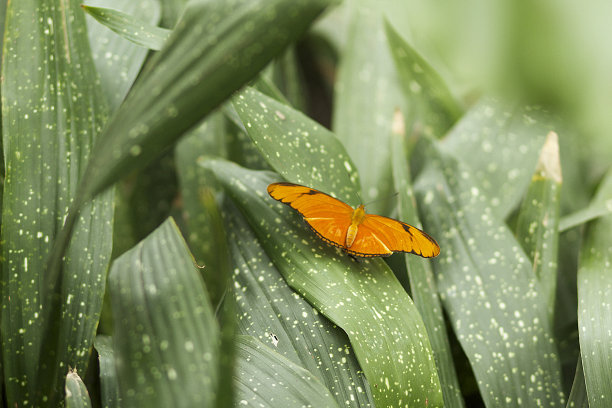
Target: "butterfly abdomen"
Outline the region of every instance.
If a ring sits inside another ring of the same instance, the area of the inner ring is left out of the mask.
[[[355,209],[352,214],[351,219],[351,224],[347,230],[346,241],[346,248],[350,248],[353,244],[357,234],[359,226],[363,221],[365,217],[365,210],[363,205],[361,205]]]

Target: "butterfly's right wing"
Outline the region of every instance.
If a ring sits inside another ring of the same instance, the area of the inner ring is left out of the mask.
[[[351,216],[353,212],[353,208],[347,204],[318,190],[312,188],[291,183],[282,182],[270,184],[267,189],[269,194],[275,199],[283,203],[288,205],[299,212],[307,223],[320,238],[333,245],[340,247],[345,247],[346,237],[347,230],[351,223]]]

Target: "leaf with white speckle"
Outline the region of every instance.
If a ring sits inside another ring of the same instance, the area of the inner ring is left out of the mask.
[[[131,15],[111,8],[95,7],[83,5],[83,9],[90,15],[100,23],[104,25],[117,34],[137,45],[148,48],[152,50],[160,50],[170,34],[171,30],[158,27],[149,24],[149,23]],[[147,9],[141,6],[140,9]]]
[[[316,377],[306,370],[300,367],[271,349],[260,341],[250,336],[238,336],[236,344],[237,348],[237,363],[234,382],[237,394],[234,406],[251,406],[264,408],[291,407],[340,407],[334,400],[330,393]]]
[[[112,112],[116,110],[122,102],[140,71],[149,51],[121,37],[96,21],[92,16],[87,15],[87,28],[94,61],[99,74],[103,91],[106,96]],[[85,0],[86,6],[95,6],[111,8],[128,13],[138,13],[138,16],[149,24],[157,24],[161,18],[160,7],[158,0]]]
[[[120,402],[118,380],[115,365],[114,354],[112,342],[112,338],[107,336],[97,335],[94,341],[94,346],[98,355],[100,378],[100,401],[103,408],[111,408],[120,406]]]
[[[384,31],[382,5],[377,2],[352,2],[350,9],[350,24],[346,43],[343,48],[334,89],[335,93],[333,113],[333,129],[359,170],[363,202],[371,203],[368,207],[369,211],[376,214],[388,213],[393,201],[387,199],[392,193],[389,141],[394,110],[398,108],[403,109],[406,104],[401,89],[394,63],[390,53]]]
[[[578,275],[578,322],[582,362],[589,404],[590,408],[609,407],[612,400],[612,240],[612,215],[607,215],[590,223],[580,253]],[[612,169],[607,174],[597,192],[594,202],[604,200],[612,194]]]
[[[173,221],[169,219],[138,245],[118,258],[113,263],[109,277],[109,284],[115,332],[113,338],[116,369],[122,403],[126,406],[169,407],[178,406],[211,406],[214,401],[218,377],[219,329],[201,278],[183,239]]]
[[[441,77],[422,56],[405,41],[389,22],[385,20],[385,25],[387,40],[396,65],[402,87],[408,100],[411,111],[411,119],[416,122],[411,126],[414,130],[427,136],[439,138],[443,136],[462,114],[462,109],[451,93],[447,86]]]
[[[7,404],[11,406],[46,405],[55,406],[64,395],[64,384],[69,367],[85,373],[101,307],[112,243],[113,192],[109,191],[86,206],[77,222],[73,239],[65,255],[61,272],[46,270],[46,261],[61,229],[97,136],[107,118],[108,111],[91,56],[83,12],[76,2],[22,0],[6,3],[5,53],[3,57],[2,106],[3,141],[6,169],[4,188],[2,226],[3,275],[2,342]]]
[[[87,408],[91,407],[91,401],[86,387],[82,380],[76,372],[71,370],[66,376],[65,385],[65,408]]]
[[[433,350],[440,379],[444,399],[445,407],[465,407],[456,370],[453,360],[441,303],[438,295],[437,288],[430,260],[414,256],[410,254],[405,254],[406,267],[410,283],[411,294],[424,322]],[[395,188],[398,193],[398,212],[400,219],[418,228],[422,228],[418,215],[414,194],[411,185],[409,167],[406,158],[406,149],[404,138],[403,116],[399,110],[395,114],[396,129],[390,143],[393,179]]]
[[[272,173],[250,171],[231,163],[214,160],[207,165],[214,171],[225,190],[248,220],[265,251],[290,286],[333,322],[347,333],[354,351],[370,385],[375,404],[379,406],[418,405],[441,406],[443,401],[433,355],[422,320],[412,301],[384,261],[373,259],[357,262],[323,242],[305,226],[298,214],[268,196],[266,188],[277,176]]]
[[[358,180],[357,169],[340,143],[331,132],[301,113],[251,88],[248,88],[233,98],[233,104],[245,127],[247,132],[272,167],[280,174],[288,180],[313,187],[332,194],[346,202],[355,204],[360,202],[357,188]]]
[[[485,194],[475,194],[475,179],[461,176],[468,173],[466,166],[449,155],[441,153],[433,146],[427,157],[429,164],[414,184],[426,231],[435,236],[442,249],[434,263],[439,293],[457,336],[471,364],[485,404],[490,407],[526,404],[536,406],[560,406],[565,403],[561,382],[559,358],[548,316],[546,299],[542,295],[540,285],[533,273],[531,263],[506,225],[497,217]]]
[[[335,397],[338,405],[353,407],[369,407],[373,405],[370,389],[355,357],[346,334],[322,315],[289,287],[278,270],[274,267],[249,226],[236,208],[228,202],[225,211],[228,226],[230,247],[234,266],[234,292],[236,297],[238,326],[241,333],[250,335],[269,345],[273,345],[276,351],[319,378]]]
[[[504,218],[516,207],[528,186],[537,163],[539,153],[547,134],[557,126],[545,111],[538,107],[507,104],[491,98],[483,98],[466,113],[440,144],[440,148],[446,153],[463,162],[465,170],[462,177],[469,177],[474,180],[474,191],[485,196],[495,217]]]

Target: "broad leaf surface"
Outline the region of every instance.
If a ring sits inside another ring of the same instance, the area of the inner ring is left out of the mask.
[[[419,206],[422,210],[425,229],[437,239],[442,251],[434,264],[441,298],[457,336],[470,362],[485,404],[490,407],[528,405],[535,401],[541,406],[561,406],[564,402],[560,373],[560,364],[547,311],[547,305],[539,283],[533,273],[531,263],[506,225],[496,217],[487,195],[483,194],[474,183],[466,166],[432,147],[428,155],[428,165],[415,184]]]
[[[296,364],[304,368],[320,380],[335,398],[338,406],[361,407],[369,407],[373,405],[370,389],[356,359],[348,338],[342,329],[334,325],[288,286],[280,273],[274,266],[244,218],[233,205],[227,204],[225,211],[234,273],[233,277],[237,307],[237,313],[239,332],[253,336]]]
[[[336,403],[330,393],[316,377],[306,370],[282,356],[255,338],[248,336],[237,336],[237,364],[234,382],[237,393],[237,407],[242,405],[273,408],[285,406],[290,407],[327,407],[332,408],[341,406]]]
[[[227,162],[213,161],[209,164],[229,195],[245,216],[271,260],[290,286],[347,333],[358,360],[369,382],[376,405],[428,404],[432,406],[442,406],[442,396],[431,349],[423,323],[413,303],[386,264],[378,258],[358,263],[324,243],[305,227],[300,217],[285,206],[272,200],[266,192],[267,185],[277,179],[273,173],[249,171]]]
[[[219,329],[201,278],[183,239],[173,221],[169,219],[143,241],[114,261],[109,277],[115,332],[113,337],[116,368],[122,405],[156,407],[183,406],[211,406],[214,401],[217,383]]]

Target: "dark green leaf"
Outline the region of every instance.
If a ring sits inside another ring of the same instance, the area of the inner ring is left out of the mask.
[[[213,161],[207,166],[213,170],[229,195],[245,215],[269,257],[291,287],[299,293],[323,314],[347,333],[358,360],[369,382],[376,405],[442,405],[442,396],[432,353],[423,323],[413,303],[383,260],[375,259],[357,262],[324,243],[305,227],[299,216],[267,195],[266,186],[278,177],[272,173],[250,171],[227,162]]]
[[[350,203],[360,203],[358,192],[354,185],[359,181],[356,168],[340,143],[331,132],[299,112],[251,88],[247,89],[233,99],[233,103],[249,135],[271,166],[286,179],[336,194],[340,198]]]
[[[442,309],[430,261],[407,253],[405,258],[412,296],[416,306],[423,319],[434,354],[443,393],[445,407],[463,407],[464,403],[452,356]],[[399,110],[394,114],[393,135],[390,141],[390,146],[394,186],[398,194],[398,213],[401,220],[422,229],[418,214],[411,184],[409,167],[406,159],[405,128],[403,116]]]
[[[134,248],[114,261],[109,278],[115,329],[113,340],[117,374],[122,404],[126,406],[166,407],[183,406],[211,406],[215,398],[214,392],[217,386],[218,342],[219,330],[201,279],[192,258],[174,222],[170,219]]]
[[[25,0],[8,3],[7,11],[2,89],[3,142],[6,165],[3,204],[3,283],[2,334],[7,405],[56,405],[64,393],[63,389],[68,367],[85,373],[101,306],[112,242],[113,195],[110,191],[88,205],[78,220],[73,241],[65,256],[62,272],[44,273],[46,259],[62,226],[82,172],[90,156],[91,146],[107,115],[107,108],[93,64],[85,30],[85,20],[82,11],[75,2]]]
[[[116,34],[87,15],[88,31],[93,56],[100,78],[103,91],[107,98],[112,112],[116,111],[124,99],[137,76],[148,53],[148,49],[138,46]],[[158,0],[86,0],[87,6],[97,6],[117,9],[129,14],[138,14],[139,18],[151,25],[157,24],[160,19],[160,8]]]
[[[102,408],[115,408],[120,407],[119,386],[115,364],[113,346],[111,337],[98,335],[95,339],[94,344],[96,350],[98,354],[100,378],[101,400],[101,404]]]
[[[607,215],[590,223],[580,253],[578,275],[578,322],[582,362],[589,404],[590,408],[607,407],[612,399],[612,336],[610,332],[612,325],[612,233],[612,215]],[[612,170],[608,172],[593,202],[602,201],[612,195]]]
[[[170,30],[158,27],[150,24],[146,21],[123,12],[108,8],[86,6],[82,6],[85,11],[100,23],[104,25],[125,39],[137,45],[154,50],[160,50],[172,31]]]
[[[65,408],[91,408],[91,401],[85,385],[79,376],[75,371],[69,371],[66,377],[65,386]]]
[[[559,234],[558,230],[561,186],[562,182],[558,140],[556,133],[551,132],[548,136],[540,155],[536,170],[520,209],[517,224],[517,238],[533,265],[533,271],[540,284],[540,294],[547,302],[550,323],[554,322],[554,311],[557,280],[557,266]]]
[[[174,143],[184,133],[257,73],[267,62],[301,34],[332,0],[301,1],[289,0],[239,0],[212,2],[201,0],[190,2],[183,17],[164,47],[153,59],[134,86],[125,102],[105,129],[87,170],[86,181],[81,185],[80,196],[84,201],[102,191],[130,171],[142,167]]]
[[[310,373],[274,351],[253,337],[247,336],[237,336],[237,367],[234,382],[237,392],[237,406],[243,405],[274,408],[283,406],[292,407],[338,407],[330,393],[317,378]]]
[[[440,153],[433,145],[427,159],[429,164],[415,184],[419,206],[423,211],[423,220],[427,231],[439,241],[441,253],[434,263],[440,295],[458,339],[470,362],[485,403],[489,407],[530,405],[534,401],[543,406],[559,406],[564,403],[560,374],[560,365],[548,316],[546,300],[541,294],[540,285],[533,273],[531,264],[507,226],[496,216],[487,196],[479,191],[466,166],[449,155]]]
[[[233,205],[227,205],[224,213],[228,221],[229,239],[234,268],[234,280],[237,308],[238,325],[241,333],[253,336],[271,347],[294,363],[304,368],[320,380],[335,398],[338,405],[353,407],[369,407],[373,406],[370,388],[358,364],[346,334],[322,315],[289,287],[278,270],[274,267],[249,226]]]

